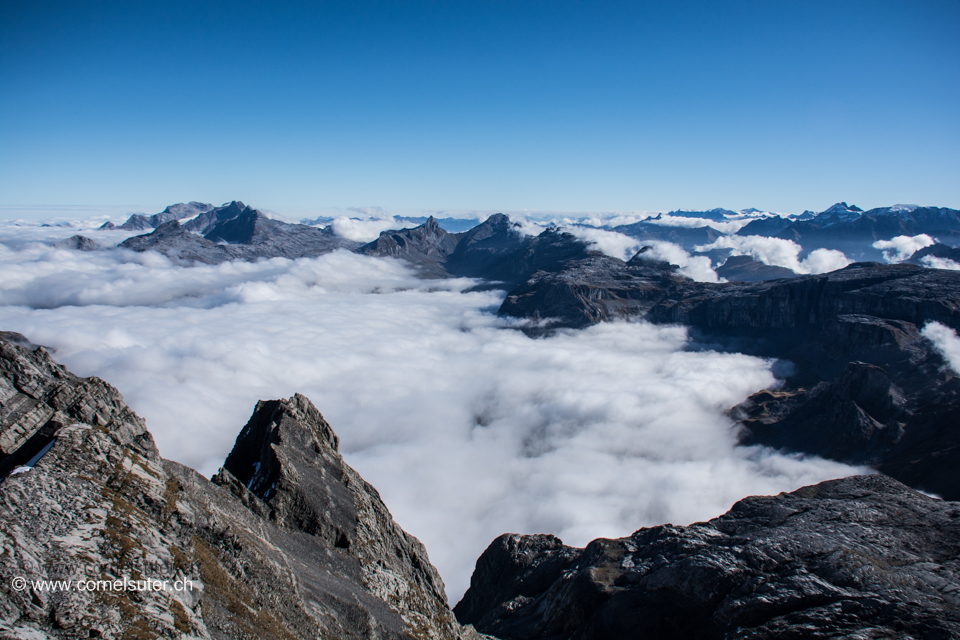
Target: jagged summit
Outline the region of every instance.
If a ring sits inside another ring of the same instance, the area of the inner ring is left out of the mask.
[[[839,202],[820,213],[829,214],[838,214],[861,213],[864,211],[855,205],[849,205],[845,202]]]

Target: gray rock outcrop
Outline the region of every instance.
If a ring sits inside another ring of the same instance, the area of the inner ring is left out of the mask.
[[[95,241],[83,235],[74,235],[69,238],[55,242],[53,246],[60,249],[67,249],[83,251],[95,251],[101,249],[100,245]]]
[[[602,640],[624,638],[757,640],[851,638],[956,638],[960,631],[960,504],[927,497],[887,477],[876,475],[833,480],[775,496],[748,497],[734,505],[729,512],[711,521],[687,526],[666,525],[642,529],[627,538],[594,540],[585,549],[569,548],[553,536],[504,535],[495,540],[478,560],[469,591],[454,609],[459,620],[504,640]]]
[[[143,421],[126,406],[117,391],[97,378],[77,378],[53,361],[45,350],[12,333],[0,334],[0,434],[5,458],[32,458],[0,482],[0,638],[211,638],[218,639],[297,638],[466,639],[479,637],[472,629],[459,626],[446,604],[443,584],[421,544],[395,524],[376,491],[342,460],[334,432],[304,396],[260,403],[215,483],[174,462],[161,459]],[[38,455],[23,449],[41,435],[46,443]],[[49,581],[69,581],[69,586],[50,586]]]

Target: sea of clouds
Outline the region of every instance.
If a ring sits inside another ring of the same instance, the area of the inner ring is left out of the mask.
[[[685,328],[616,322],[533,340],[515,328],[517,322],[495,316],[503,293],[471,290],[472,280],[421,280],[402,262],[339,251],[317,258],[181,267],[156,254],[112,249],[88,252],[52,248],[51,242],[77,232],[74,227],[0,226],[0,329],[18,332],[53,349],[55,357],[78,375],[98,375],[118,388],[154,434],[162,455],[211,474],[217,470],[258,400],[306,394],[339,433],[344,458],[379,490],[398,522],[425,543],[455,602],[467,587],[476,558],[497,535],[505,532],[558,534],[567,544],[581,545],[598,536],[624,536],[640,527],[669,522],[683,524],[718,516],[744,495],[775,493],[862,470],[812,457],[782,455],[761,447],[738,447],[734,425],[724,412],[758,390],[776,384],[770,361],[691,348]],[[118,241],[108,232],[89,232],[105,245]]]

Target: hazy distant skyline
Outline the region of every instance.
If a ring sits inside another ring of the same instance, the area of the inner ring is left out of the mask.
[[[14,205],[94,205],[152,212],[190,198],[217,204],[234,199],[287,215],[377,206],[398,214],[429,210],[639,211],[751,207],[789,213],[824,209],[841,199],[866,208],[903,203],[960,207],[960,40],[960,2],[581,2],[70,3],[5,1],[0,9],[0,202],[4,218]]]

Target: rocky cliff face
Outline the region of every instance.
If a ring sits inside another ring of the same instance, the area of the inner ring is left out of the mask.
[[[566,547],[554,536],[501,535],[478,560],[469,591],[455,608],[459,620],[504,640],[574,638],[581,640],[646,637],[662,639],[897,638],[951,638],[960,636],[960,560],[960,504],[932,499],[884,476],[862,476],[826,482],[778,496],[745,498],[720,518],[686,527],[667,525],[640,530],[625,539],[597,539],[583,549]]]
[[[1,435],[5,454],[22,460],[24,446],[42,432],[51,447],[31,468],[19,468],[0,483],[0,638],[101,638],[478,638],[474,631],[459,626],[447,607],[443,585],[420,543],[394,523],[376,491],[342,461],[332,429],[304,396],[260,403],[214,483],[175,462],[161,460],[142,420],[125,405],[116,390],[96,378],[76,378],[52,360],[47,352],[7,333],[0,342]],[[39,581],[70,581],[70,585],[52,587]]]

